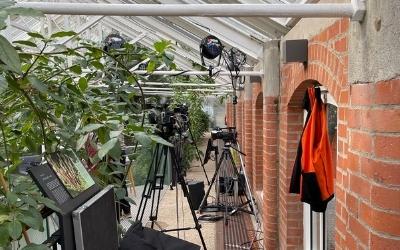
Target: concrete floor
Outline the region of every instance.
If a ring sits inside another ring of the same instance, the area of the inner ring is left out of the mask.
[[[175,189],[170,191],[169,187],[165,186],[161,193],[161,200],[160,204],[157,224],[163,229],[172,229],[186,227],[194,227],[195,224],[186,199],[183,195],[182,189],[178,185],[178,193]],[[216,232],[216,223],[211,223],[200,221],[202,227],[201,232],[204,238],[208,250],[215,250]],[[205,189],[208,187],[205,175],[199,162],[197,159],[192,162],[192,166],[187,173],[186,181],[194,180],[199,181],[204,181]],[[198,232],[195,228],[190,230],[182,231],[179,232],[179,238],[196,244],[202,246]],[[131,220],[135,218],[140,200],[143,186],[139,186],[135,188],[136,190],[136,197],[130,190],[129,195],[136,203],[138,205],[132,207],[132,214],[133,216]],[[215,165],[214,161],[210,161],[205,166],[206,171],[210,181],[214,173]],[[198,142],[200,151],[205,152],[208,139],[204,139],[202,142]],[[128,219],[122,219],[121,224],[126,231],[129,228],[131,224]],[[148,221],[150,206],[148,206],[143,219],[144,222]],[[169,232],[168,234],[177,238],[178,234],[175,230],[175,232]],[[214,187],[210,192],[210,196],[214,197],[215,195]],[[176,201],[178,201],[178,215],[179,221],[177,221],[177,210]],[[196,211],[196,217],[200,216]],[[150,226],[149,222],[146,226]],[[156,225],[154,228],[158,229]]]
[[[159,221],[168,228],[187,227],[194,227],[194,223],[192,215],[191,215],[188,203],[186,199],[183,195],[182,191],[179,186],[178,195],[179,223],[177,223],[176,208],[176,190],[167,190],[160,204],[159,215]],[[216,223],[209,223],[200,221],[201,227],[202,225],[201,231],[205,240],[207,249],[212,250],[216,249],[215,246]],[[192,167],[187,173],[186,180],[202,180],[205,184],[205,189],[208,187],[205,175],[199,162],[197,160],[192,162]],[[191,242],[201,246],[201,241],[197,230],[193,229],[194,230],[180,231],[180,238]],[[214,161],[209,161],[205,166],[206,172],[210,180],[215,169]],[[205,152],[206,143],[202,142],[200,148],[201,152]],[[177,236],[177,232],[170,232],[169,234],[173,236]],[[214,196],[214,192],[213,188],[209,196]],[[197,217],[200,215],[196,212]]]

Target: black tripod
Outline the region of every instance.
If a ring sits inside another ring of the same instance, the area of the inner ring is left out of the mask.
[[[253,215],[253,209],[250,205],[250,210],[244,209],[247,205],[251,204],[251,200],[247,196],[246,187],[244,181],[240,181],[241,179],[240,174],[237,168],[230,149],[231,148],[237,151],[241,154],[243,153],[233,147],[232,148],[232,143],[228,141],[224,141],[224,145],[222,153],[218,160],[218,147],[212,147],[215,152],[216,169],[212,179],[211,184],[208,189],[199,207],[199,211],[203,211],[207,208],[213,208],[213,206],[206,207],[205,204],[210,192],[212,187],[215,182],[218,175],[221,169],[222,164],[224,161],[229,164],[232,168],[235,176],[232,180],[232,182],[224,180],[224,192],[229,193],[232,189],[236,199],[238,195],[238,185],[246,197],[246,201],[239,204],[235,204],[234,206],[230,206],[227,204],[220,204],[218,198],[219,195],[217,190],[217,206],[220,210],[225,212],[224,215],[225,224],[227,224],[228,216],[232,215],[239,211],[245,212]]]
[[[152,229],[157,222],[159,205],[161,196],[161,190],[164,189],[164,183],[169,163],[172,163],[172,170],[176,175],[177,183],[179,183],[185,197],[186,197],[196,227],[175,228],[177,229],[160,230],[162,232],[181,231],[195,229],[197,230],[202,243],[203,249],[207,249],[201,230],[201,226],[198,221],[198,219],[194,211],[192,203],[189,197],[188,189],[183,175],[181,166],[177,159],[174,148],[161,144],[157,144],[153,153],[152,160],[148,173],[144,187],[136,218],[136,221],[142,221],[146,208],[148,200],[151,199],[151,206],[150,215],[151,227]]]

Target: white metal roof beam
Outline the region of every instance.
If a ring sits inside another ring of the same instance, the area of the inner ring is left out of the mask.
[[[188,46],[192,49],[198,50],[199,46],[197,42],[190,39],[178,32],[174,29],[158,20],[150,17],[137,17],[138,20],[143,24],[159,32],[164,35],[169,37],[169,40],[174,40],[181,44]]]
[[[212,18],[202,17],[182,17],[186,20],[194,25],[196,25],[201,29],[217,37],[223,41],[238,49],[242,51],[254,59],[260,59],[262,56],[263,46],[249,36],[247,36],[235,30],[223,23],[219,21]]]
[[[103,24],[112,28],[118,27],[119,30],[125,34],[131,37],[135,37],[135,32],[139,33],[140,32],[147,32],[142,28],[137,26],[135,22],[130,19],[119,17],[107,17],[107,22],[103,22]],[[178,47],[175,51],[171,51],[175,58],[174,61],[181,69],[186,70],[190,69],[192,66],[192,61],[201,64],[201,62],[198,56],[195,56],[189,53],[185,50]],[[152,38],[148,35],[141,43],[150,49],[154,49],[153,46],[154,40],[167,39],[169,38],[164,36],[153,38]],[[227,80],[219,76],[215,80],[221,83],[228,83]],[[157,33],[158,36],[161,34]]]
[[[119,17],[108,17],[106,22],[104,22],[104,26],[105,25],[116,28],[117,27],[123,33],[133,38],[134,39],[137,35],[137,33],[141,33],[146,32],[146,31],[139,27],[133,22],[128,19],[123,18]],[[168,38],[163,37],[155,38],[155,39],[148,36],[147,35],[146,39],[141,39],[145,41],[152,39],[153,41],[149,41],[146,43],[141,42],[148,47],[152,49],[154,49],[153,45],[154,41],[154,40],[166,39]],[[177,57],[181,57],[187,53],[183,50],[179,48],[176,48],[176,52],[173,52],[174,56]],[[184,59],[188,60],[185,63],[186,65],[191,64],[191,60],[199,62],[201,61],[197,58],[191,56]]]
[[[257,31],[252,29],[248,26],[240,22],[233,18],[227,18],[215,17],[217,18],[212,18],[213,20],[217,20],[223,24],[236,31],[237,32],[242,34],[248,37],[253,37],[258,40],[262,41],[263,44],[266,40],[270,40],[261,33]],[[208,4],[202,0],[159,0],[161,3],[168,4],[174,3],[195,4]]]
[[[127,19],[116,17],[107,17],[103,23],[103,25],[112,28],[118,28],[122,33],[130,37],[135,37],[137,33],[144,32],[141,28],[136,26],[135,23],[131,22]],[[187,53],[183,50],[179,48],[175,48],[178,50],[172,52],[175,58],[174,62],[179,68],[183,70],[187,70],[191,69],[192,65],[192,60],[186,57],[182,56]],[[148,36],[141,40],[140,43],[149,48],[154,50],[153,46],[154,40],[158,40],[162,38],[151,38],[148,33]],[[219,76],[213,79],[217,82],[223,84],[230,84],[224,77]],[[201,63],[199,59],[193,57],[193,61],[198,62],[196,63]],[[148,74],[147,71],[143,71],[143,75]],[[173,75],[178,73],[173,73]],[[175,72],[177,71],[172,71]],[[208,70],[207,73],[208,75]]]
[[[86,3],[65,3],[43,2],[19,2],[15,6],[36,9],[41,11],[45,14],[59,14],[82,15],[135,16],[198,16],[221,17],[249,17],[253,16],[270,17],[352,17],[358,13],[357,5],[347,4],[252,4],[187,4],[183,5],[179,4],[108,4]],[[352,0],[355,1],[363,1],[361,0]]]

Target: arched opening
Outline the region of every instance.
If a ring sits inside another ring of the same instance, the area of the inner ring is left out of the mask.
[[[327,88],[323,86],[317,81],[309,80],[300,84],[293,93],[287,106],[285,117],[285,123],[284,130],[286,149],[286,168],[288,175],[285,176],[291,179],[291,173],[297,153],[298,144],[300,140],[304,125],[307,115],[307,111],[303,109],[303,102],[305,93],[307,88],[318,86],[321,90],[322,94],[321,98],[326,105],[326,116],[327,114],[329,140],[334,168],[336,168],[337,148],[337,104],[332,95],[328,92]],[[335,209],[335,199],[330,201],[325,212],[319,213],[311,211],[310,205],[305,203],[300,204],[298,195],[293,196],[289,193],[287,198],[288,216],[292,215],[290,219],[296,219],[297,225],[301,225],[303,249],[334,249]],[[288,238],[292,238],[290,227],[292,226],[288,223]]]
[[[252,167],[253,165],[253,187],[261,198],[262,194],[263,184],[263,125],[263,94],[261,91],[253,104],[253,162]]]

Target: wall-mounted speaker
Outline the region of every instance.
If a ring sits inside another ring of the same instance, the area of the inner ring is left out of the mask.
[[[282,52],[283,63],[297,62],[306,63],[308,60],[308,40],[306,39],[301,39],[297,40],[287,40],[283,41]]]

